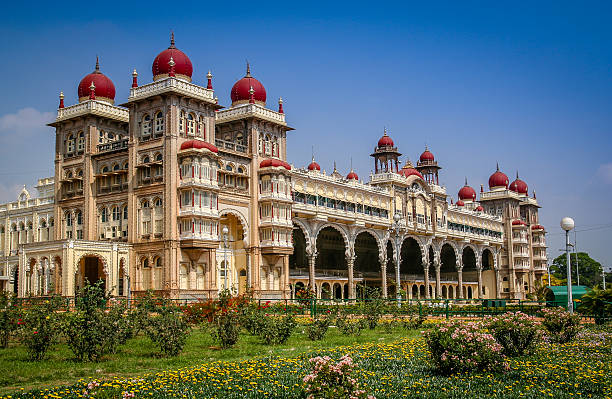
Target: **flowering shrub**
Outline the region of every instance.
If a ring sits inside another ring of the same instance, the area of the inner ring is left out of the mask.
[[[19,326],[23,321],[20,317],[20,309],[16,304],[14,295],[6,291],[0,291],[0,348],[6,348],[11,335],[15,333]]]
[[[385,301],[381,298],[379,290],[374,288],[367,288],[367,296],[370,298],[364,302],[363,313],[367,322],[369,329],[374,330],[382,316],[385,309]]]
[[[485,324],[497,341],[503,348],[503,352],[506,356],[513,357],[520,356],[532,352],[535,348],[541,336],[540,324],[535,317],[529,316],[521,312],[512,313],[512,311],[498,316],[488,318]]]
[[[186,305],[181,308],[184,315],[185,321],[191,324],[200,324],[206,321],[212,322],[217,311],[216,301],[210,300],[204,301],[200,301]]]
[[[237,343],[239,338],[241,316],[238,310],[238,303],[232,300],[231,293],[227,290],[223,290],[219,295],[219,311],[215,316],[212,323],[212,328],[211,335],[214,341],[218,342],[224,350],[225,349],[231,347]]]
[[[306,333],[310,340],[314,341],[323,339],[323,338],[327,331],[332,321],[331,317],[327,316],[325,317],[315,318],[312,323],[306,326]]]
[[[185,320],[183,315],[179,308],[171,305],[163,307],[157,315],[150,317],[149,324],[146,330],[146,334],[154,343],[158,345],[162,353],[167,356],[175,356],[179,354],[184,347],[190,328],[189,324]]]
[[[58,319],[56,311],[61,301],[58,297],[53,299],[44,301],[43,303],[32,305],[25,310],[22,315],[19,331],[19,337],[22,344],[26,347],[30,360],[40,360],[44,358],[47,352],[57,339],[58,333]]]
[[[270,316],[264,316],[260,317],[256,333],[266,345],[275,344],[283,344],[288,340],[296,326],[295,318],[292,313],[282,317]]]
[[[580,316],[570,313],[562,308],[546,308],[542,310],[543,318],[542,324],[550,334],[552,339],[560,343],[565,343],[570,341],[577,335],[580,330]]]
[[[362,318],[354,319],[356,318],[349,318],[345,315],[340,315],[336,320],[336,326],[343,335],[352,335],[359,336],[363,329],[367,328],[367,321]]]
[[[450,321],[438,325],[424,333],[427,345],[431,353],[431,358],[436,369],[443,374],[476,371],[500,371],[510,368],[502,352],[502,347],[490,333],[481,330],[481,322]]]
[[[366,391],[360,388],[356,379],[351,376],[354,366],[352,359],[349,355],[344,355],[337,364],[328,356],[311,358],[309,361],[313,366],[313,371],[302,379],[306,384],[307,399],[344,399],[348,398],[352,399],[365,398],[375,399],[372,395],[367,395]]]

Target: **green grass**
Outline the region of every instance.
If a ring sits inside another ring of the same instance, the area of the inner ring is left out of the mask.
[[[397,328],[391,333],[385,333],[382,329],[364,330],[360,336],[344,336],[334,328],[330,328],[322,341],[310,341],[303,332],[303,327],[299,326],[285,345],[268,346],[261,343],[258,338],[242,333],[236,347],[224,350],[217,349],[209,333],[200,329],[193,329],[180,356],[170,358],[160,356],[157,349],[148,338],[141,336],[131,339],[114,354],[107,355],[99,362],[79,362],[74,360],[72,353],[66,345],[61,343],[53,347],[45,360],[37,362],[28,361],[26,351],[16,342],[12,342],[8,349],[0,349],[0,395],[6,395],[24,388],[25,391],[75,383],[80,379],[110,379],[117,376],[126,377],[197,365],[218,360],[237,361],[259,356],[294,356],[300,353],[332,348],[339,346],[376,342],[392,342],[403,337],[415,337],[420,334]]]

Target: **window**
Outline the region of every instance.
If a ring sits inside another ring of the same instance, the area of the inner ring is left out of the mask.
[[[67,227],[71,227],[73,223],[72,216],[73,215],[69,212],[66,212],[66,225]]]
[[[156,136],[163,134],[164,128],[164,121],[162,112],[157,112],[155,115],[155,132]]]
[[[79,137],[77,141],[77,152],[81,152],[85,151],[85,133],[81,132],[79,133]]]
[[[114,206],[112,209],[112,215],[113,221],[117,221],[120,220],[120,210],[118,206]]]
[[[73,135],[71,134],[69,135],[68,136],[66,142],[66,150],[67,154],[71,154],[74,152],[75,148],[75,139]]]
[[[77,211],[76,215],[76,219],[77,225],[82,225],[83,223],[82,217],[82,213],[81,211]]]
[[[105,207],[101,209],[101,222],[104,223],[108,222],[108,211]]]
[[[143,209],[144,208],[149,208],[149,202],[146,200],[144,200],[141,205]]]
[[[206,121],[204,117],[205,116],[200,116],[199,120],[198,129],[198,136],[204,138],[205,140],[206,136]]]
[[[155,156],[155,161],[161,162],[163,159],[163,157],[161,153],[157,153]]]
[[[179,123],[179,133],[185,134],[185,122],[186,124],[185,117],[185,112],[183,111],[180,112]]]
[[[191,136],[195,135],[195,120],[194,115],[190,113],[187,117],[187,134]]]
[[[144,156],[142,160],[143,165],[144,164],[146,164],[150,163],[150,157],[148,156]]]
[[[123,208],[123,219],[126,220],[128,219],[128,208],[129,207],[125,206]]]
[[[141,131],[143,138],[147,138],[150,137],[151,133],[151,120],[150,116],[147,114],[144,116],[142,120]]]
[[[154,206],[157,208],[160,208],[162,206],[162,202],[161,199],[157,198],[156,198],[154,202]]]

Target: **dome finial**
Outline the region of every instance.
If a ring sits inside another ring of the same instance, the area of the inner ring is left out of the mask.
[[[251,86],[249,90],[249,102],[250,104],[254,104],[255,102],[254,95],[255,91],[252,86]]]
[[[64,108],[64,96],[63,91],[61,91],[59,97],[59,108]]]
[[[387,136],[387,129],[385,125],[384,130],[384,136]]]
[[[96,60],[95,71],[98,72],[100,71],[99,60],[99,58],[97,54],[96,56]]]
[[[133,80],[132,84],[132,88],[138,87],[138,82],[137,80],[138,74],[136,69],[134,69],[132,73]]]
[[[212,82],[212,78],[213,76],[210,70],[209,70],[206,76],[207,78],[207,89],[212,90],[213,90]]]
[[[89,86],[90,92],[90,100],[95,100],[95,91],[96,87],[93,81],[92,80],[90,87]]]
[[[499,171],[499,164],[500,163],[496,162],[496,171]]]
[[[170,44],[169,48],[171,49],[176,48],[175,45],[174,33],[171,29],[171,37]]]
[[[466,176],[465,179],[465,186],[468,186],[468,181]]]
[[[250,65],[248,60],[246,60],[246,73],[245,77],[252,77],[251,74],[250,69]]]
[[[517,169],[516,174],[516,179],[519,179],[519,173]]]
[[[283,101],[282,97],[279,97],[279,101],[278,102],[279,106],[278,109],[278,113],[284,114],[282,113],[284,113],[283,106]]]

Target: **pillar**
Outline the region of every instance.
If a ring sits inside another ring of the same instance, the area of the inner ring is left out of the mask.
[[[462,299],[463,299],[463,289],[462,270],[463,266],[459,266],[457,267],[458,279],[458,290],[459,290],[457,298]]]
[[[496,293],[495,298],[501,298],[502,293],[501,282],[501,277],[498,268],[495,268],[494,270],[495,274],[496,286]]]
[[[424,273],[425,293],[425,299],[429,299],[430,297],[429,275],[429,263],[426,259],[423,263],[424,265]]]
[[[348,271],[349,296],[350,299],[354,299],[355,297],[354,274],[354,261],[355,257],[350,255],[345,259],[347,259]]]
[[[283,283],[283,297],[288,300],[291,296],[290,286],[289,271],[289,257],[290,256],[287,255],[283,256],[283,272],[284,278],[282,279]]]
[[[441,266],[439,262],[438,262],[436,263],[435,264],[435,269],[436,277],[435,275],[436,281],[436,297],[438,298],[442,298],[441,285],[440,279],[441,280],[440,272]]]
[[[311,290],[315,291],[315,271],[316,255],[317,257],[316,251],[315,253],[308,255],[309,271],[309,280],[308,284],[309,284]]]
[[[386,268],[387,264],[387,258],[385,257],[381,257],[380,259],[379,257],[381,264],[381,275],[382,295],[383,299],[388,297],[387,290],[387,272]]]
[[[483,298],[482,276],[482,267],[478,266],[480,267],[477,267],[477,271],[478,287],[478,294],[477,298]]]
[[[210,286],[210,290],[215,292],[218,290],[217,285],[217,277],[216,254],[216,249],[210,249],[209,254],[209,270]]]

